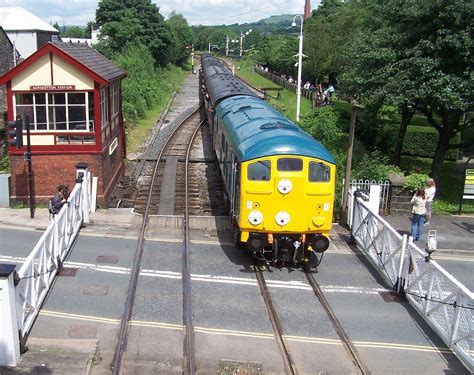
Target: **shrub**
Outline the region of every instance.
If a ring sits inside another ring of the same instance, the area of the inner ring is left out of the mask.
[[[0,160],[0,171],[3,171],[8,172],[10,169],[10,159],[8,154],[7,153],[3,155],[3,156]]]
[[[419,189],[425,189],[427,186],[427,181],[429,177],[427,174],[419,173],[412,173],[406,177],[406,180],[403,189],[408,191],[415,192]]]
[[[378,150],[368,154],[364,154],[359,162],[354,162],[352,173],[352,179],[360,179],[377,180],[375,181],[383,180],[387,180],[390,174],[394,173],[399,175],[403,175],[401,169],[396,166],[390,164],[389,159]]]
[[[409,126],[405,136],[402,151],[403,155],[433,158],[436,150],[439,134],[433,127]],[[385,140],[383,144],[384,149],[393,154],[398,134],[396,128],[388,129]],[[450,149],[446,155],[446,160],[458,160],[459,149]],[[458,133],[452,141],[454,143],[460,143],[460,136]]]

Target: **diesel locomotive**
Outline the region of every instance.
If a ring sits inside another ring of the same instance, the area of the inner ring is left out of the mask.
[[[329,234],[332,224],[336,172],[334,159],[325,147],[276,110],[252,91],[221,62],[210,55],[202,56],[200,75],[201,95],[212,137],[212,141],[224,182],[236,243],[244,243],[256,258],[275,264],[290,264],[316,267],[329,245]]]

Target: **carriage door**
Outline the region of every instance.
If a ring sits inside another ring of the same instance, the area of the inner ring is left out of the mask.
[[[231,216],[234,216],[236,203],[236,194],[236,187],[239,182],[238,169],[238,162],[235,156],[234,156],[232,165],[232,169],[230,185],[231,187],[230,191],[231,197],[230,196],[231,208]]]

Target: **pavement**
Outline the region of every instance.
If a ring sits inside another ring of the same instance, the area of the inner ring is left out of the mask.
[[[74,338],[54,338],[53,332],[53,338],[41,339],[33,337],[28,340],[27,345],[29,350],[22,356],[18,368],[0,368],[0,374],[26,373],[71,374],[89,374],[94,364],[100,357],[97,340],[85,339],[79,335]],[[474,216],[437,216],[433,215],[430,227],[424,227],[423,239],[426,240],[428,230],[436,230],[438,242],[438,252],[468,256],[474,256]],[[81,235],[136,239],[138,226],[141,216],[133,213],[131,209],[117,209],[100,210],[90,214],[90,222],[81,231]],[[29,230],[40,233],[46,229],[50,222],[50,216],[46,208],[35,209],[34,218],[30,218],[30,209],[20,209],[0,208],[0,228]],[[398,232],[410,234],[410,215],[391,215],[384,217]],[[0,237],[0,247],[7,245]],[[169,235],[176,236],[176,234],[169,231]],[[108,373],[107,369],[102,373]]]

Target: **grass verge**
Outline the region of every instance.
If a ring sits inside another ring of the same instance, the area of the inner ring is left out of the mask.
[[[163,77],[166,82],[174,82],[174,85],[167,85],[163,86],[158,100],[151,109],[147,111],[145,118],[132,122],[128,122],[126,125],[127,147],[127,154],[138,152],[142,148],[143,142],[147,137],[159,118],[174,91],[180,87],[184,80],[191,72],[189,66],[189,70],[178,69],[176,68],[163,70],[164,77]]]

